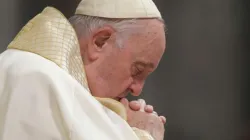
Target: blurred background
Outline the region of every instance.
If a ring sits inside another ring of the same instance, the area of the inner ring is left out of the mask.
[[[167,120],[165,140],[250,140],[250,89],[248,85],[250,84],[249,65],[250,58],[249,49],[250,45],[248,40],[250,36],[249,33],[249,0],[155,0],[156,5],[158,6],[168,26],[168,33],[167,50],[157,70],[149,78],[145,86],[142,97],[150,104],[154,105],[159,114],[167,116]],[[37,14],[42,11],[45,6],[53,6],[59,9],[68,17],[73,14],[79,0],[0,0],[0,52],[4,51],[7,46],[26,22]]]

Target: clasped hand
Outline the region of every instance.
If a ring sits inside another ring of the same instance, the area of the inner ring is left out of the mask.
[[[152,105],[147,105],[145,101],[146,100],[141,99],[134,101],[129,102],[126,98],[122,98],[120,102],[124,105],[127,110],[128,118],[128,122],[131,127],[135,127],[146,131],[150,133],[154,138],[156,140],[163,140],[164,134],[165,128],[164,130],[164,125],[166,122],[166,118],[163,116],[158,116],[158,115],[154,110]]]

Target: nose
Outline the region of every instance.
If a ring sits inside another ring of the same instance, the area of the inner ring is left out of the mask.
[[[141,93],[144,85],[144,81],[142,82],[133,82],[135,83],[131,84],[130,89],[132,93],[130,93],[134,96],[139,96]]]

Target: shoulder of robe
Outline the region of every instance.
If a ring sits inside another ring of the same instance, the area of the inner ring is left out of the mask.
[[[37,83],[41,83],[43,82],[48,84],[57,85],[66,85],[69,87],[71,86],[73,81],[74,81],[72,77],[62,69],[54,63],[53,62],[42,57],[36,54],[35,54],[28,52],[16,50],[7,50],[6,61],[4,65],[5,70],[4,70],[7,77],[6,78],[15,80],[14,83],[19,80],[29,82],[28,78],[29,80],[32,76],[32,78],[36,78],[38,80]]]

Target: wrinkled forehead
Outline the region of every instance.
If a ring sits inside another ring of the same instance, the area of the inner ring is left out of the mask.
[[[166,41],[165,38],[164,24],[158,21],[152,22],[150,22],[146,23],[144,27],[145,27],[143,31],[138,32],[138,33],[131,36],[128,43],[129,45],[125,47],[129,47],[133,54],[136,59],[141,59],[151,63],[153,63],[157,66],[165,50]]]
[[[138,45],[143,46],[143,48],[153,46],[158,46],[161,48],[165,48],[165,34],[164,23],[157,19],[149,19],[145,20],[141,20],[137,23],[141,25],[141,27],[136,34],[133,34],[130,39]]]
[[[164,24],[158,20],[157,19],[151,20],[141,21],[142,29],[142,30],[140,29],[137,34],[133,34],[129,40],[132,46],[136,45],[136,48],[138,48],[138,51],[150,51],[148,50],[155,51],[164,51],[165,49],[166,42],[165,35]]]

